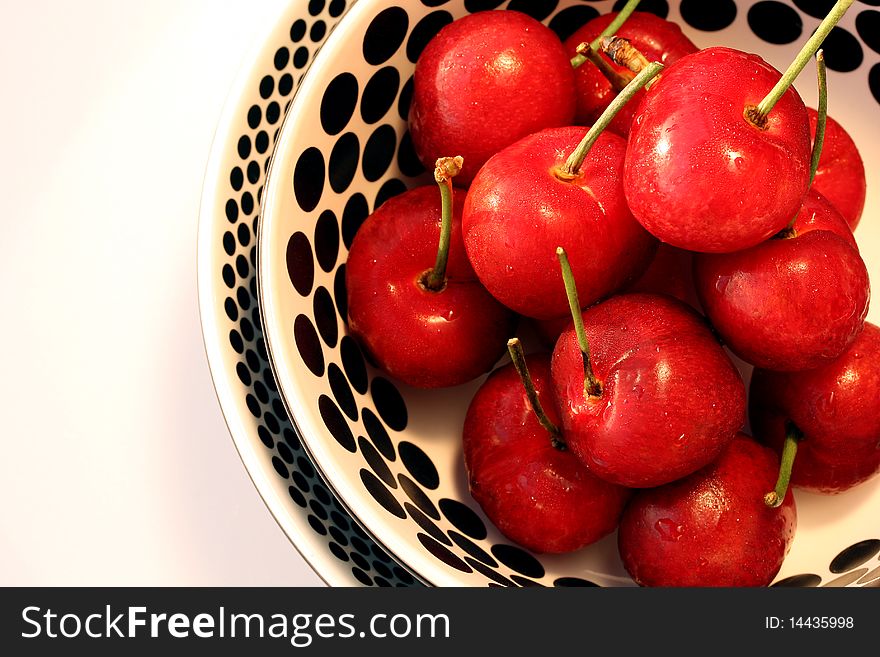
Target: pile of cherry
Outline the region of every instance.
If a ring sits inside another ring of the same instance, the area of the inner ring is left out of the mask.
[[[483,11],[455,21],[436,34],[417,63],[409,126],[417,153],[438,181],[388,200],[363,223],[350,249],[346,272],[350,330],[376,365],[406,384],[424,388],[459,385],[490,372],[470,402],[463,429],[464,460],[472,496],[505,537],[538,553],[577,551],[617,530],[620,555],[627,572],[642,586],[763,586],[773,581],[790,549],[797,523],[792,487],[830,494],[848,490],[880,472],[880,328],[865,321],[870,297],[868,274],[853,233],[865,201],[865,174],[856,146],[845,130],[822,111],[808,109],[790,83],[852,0],[838,4],[805,48],[803,62],[786,77],[758,56],[724,47],[697,49],[672,22],[628,8],[590,21],[563,44],[549,28],[516,11]],[[541,337],[527,356],[516,336],[519,326]],[[752,368],[747,406],[745,380],[730,353]]]

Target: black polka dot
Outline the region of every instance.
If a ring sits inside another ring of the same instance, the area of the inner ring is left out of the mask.
[[[230,173],[230,184],[235,191],[239,191],[242,189],[244,182],[244,178],[242,170],[238,167],[234,167]]]
[[[260,368],[260,360],[255,351],[248,349],[245,353],[245,357],[249,367],[250,367],[253,372],[259,372]]]
[[[726,28],[734,22],[737,14],[737,4],[732,0],[718,0],[708,3],[703,0],[681,0],[680,9],[682,17],[690,26],[703,31],[716,31]]]
[[[240,354],[244,351],[244,343],[241,336],[238,331],[234,329],[230,331],[229,338],[230,345],[233,347],[233,350]]]
[[[306,477],[311,478],[315,477],[316,473],[314,467],[311,462],[305,457],[301,457],[297,459],[297,467]]]
[[[288,486],[288,493],[292,500],[300,507],[305,508],[307,503],[305,498],[302,493],[298,489],[293,486]]]
[[[359,163],[360,145],[357,135],[351,131],[342,135],[334,145],[330,155],[328,173],[331,189],[338,194],[346,191],[353,180]]]
[[[561,41],[565,41],[586,23],[599,15],[599,11],[592,7],[581,5],[575,5],[570,7],[563,9],[552,18],[549,24],[549,28],[555,32]]]
[[[501,5],[504,0],[465,0],[465,8],[468,12],[473,13],[480,11],[494,9]]]
[[[301,491],[306,492],[310,491],[310,486],[308,481],[304,475],[300,472],[294,471],[291,476],[295,484]]]
[[[281,459],[274,455],[271,460],[274,469],[282,478],[287,479],[289,478],[289,472],[287,468]]]
[[[259,86],[259,90],[260,96],[264,99],[268,99],[272,94],[274,92],[275,84],[274,78],[270,75],[265,75],[261,80]]]
[[[275,68],[279,71],[283,70],[288,64],[290,60],[290,51],[285,47],[280,47],[276,52],[274,58],[274,64]]]
[[[377,416],[368,408],[362,409],[362,421],[369,437],[373,444],[382,455],[386,459],[392,462],[396,460],[396,454],[394,446],[384,426]]]
[[[309,0],[308,9],[310,15],[316,16],[322,12],[325,6],[325,0]]]
[[[402,519],[407,517],[404,509],[389,490],[386,485],[371,472],[365,469],[361,469],[359,473],[363,484],[372,497],[394,516]]]
[[[224,233],[222,240],[225,253],[230,256],[234,254],[236,250],[236,242],[235,238],[232,233],[228,231]]]
[[[239,287],[236,292],[236,298],[239,305],[242,310],[247,311],[250,307],[250,295],[248,291],[243,287]]]
[[[322,195],[325,175],[325,166],[323,157],[319,149],[311,146],[300,155],[295,166],[293,181],[294,193],[300,208],[306,212],[311,212],[319,203]]]
[[[800,15],[793,9],[784,3],[771,0],[756,3],[750,8],[747,15],[747,20],[750,27],[755,34],[765,42],[777,44],[785,44],[793,42],[800,38],[803,30],[803,24]]]
[[[245,399],[248,409],[254,417],[258,419],[261,417],[262,411],[261,407],[257,399],[252,394],[248,394]]]
[[[275,443],[273,438],[271,434],[267,428],[261,425],[257,430],[258,436],[263,444],[268,448],[271,449],[273,448]]]
[[[490,567],[497,567],[497,561],[484,550],[468,538],[453,530],[449,530],[448,533],[449,536],[457,546],[474,558]]]
[[[361,117],[367,124],[372,124],[382,119],[393,105],[397,96],[400,83],[400,75],[396,68],[388,66],[378,70],[370,79],[365,86],[361,100]]]
[[[441,511],[446,518],[459,530],[468,536],[474,539],[479,540],[485,539],[488,534],[485,525],[479,516],[468,506],[456,500],[444,498],[438,502]]]
[[[349,561],[349,557],[347,553],[338,543],[330,542],[328,545],[329,550],[335,557],[341,561],[345,562]],[[330,529],[332,535],[332,526]]]
[[[307,25],[306,21],[302,19],[297,19],[292,25],[290,31],[290,37],[291,41],[296,42],[300,41],[305,36],[307,29]]]
[[[539,561],[532,555],[520,548],[512,545],[500,544],[492,545],[491,551],[496,559],[511,569],[519,573],[528,577],[539,578],[544,576],[545,572],[543,567]]]
[[[574,577],[562,577],[554,580],[553,585],[556,587],[597,587],[598,585],[591,581]]]
[[[345,0],[331,0],[328,10],[330,16],[335,18],[341,15],[344,10],[346,5]]]
[[[231,297],[227,297],[224,303],[224,309],[226,313],[228,318],[232,321],[237,321],[238,317],[238,307],[235,302]]]
[[[280,106],[277,102],[273,101],[267,105],[265,115],[267,121],[271,124],[275,124],[280,117]]]
[[[301,45],[294,53],[292,62],[297,69],[301,69],[307,65],[309,57],[309,52],[307,47]]]
[[[235,286],[236,278],[235,273],[232,267],[228,263],[222,267],[222,277],[224,281],[228,288],[232,288]]]
[[[254,200],[252,194],[249,192],[244,192],[241,197],[240,206],[242,211],[245,215],[249,215],[253,212],[254,208]]]
[[[839,27],[834,27],[823,42],[822,49],[824,50],[826,66],[830,70],[841,72],[848,72],[856,70],[862,63],[864,59],[864,53],[858,40],[851,32]]]
[[[263,418],[267,428],[272,432],[276,433],[280,431],[280,423],[274,414],[267,412]],[[278,449],[279,453],[286,462],[293,463],[293,455],[290,449],[286,444],[280,443]]]
[[[436,489],[439,485],[439,475],[433,462],[427,454],[418,447],[411,443],[406,441],[401,441],[398,446],[398,452],[403,463],[409,473],[420,485],[431,490]]]
[[[356,567],[352,567],[351,571],[352,571],[353,576],[365,586],[372,586],[372,581],[371,577],[362,570]]]
[[[312,511],[320,520],[325,521],[328,519],[329,515],[327,511],[321,503],[317,500],[314,499],[309,502],[309,507]]]
[[[242,255],[238,255],[236,259],[236,268],[238,275],[242,278],[246,278],[249,274],[249,267],[248,262],[246,257]]]
[[[238,226],[237,233],[238,241],[243,247],[247,247],[249,245],[251,237],[251,232],[247,225],[243,223]]]
[[[379,180],[386,172],[393,161],[397,139],[395,130],[391,125],[383,124],[372,133],[368,139],[363,152],[362,170],[365,178],[372,183]]]
[[[255,329],[252,323],[246,318],[242,318],[240,325],[242,335],[246,339],[244,340],[253,341],[255,337]]]
[[[285,96],[289,95],[293,88],[294,80],[292,74],[286,73],[279,78],[278,87],[279,93]]]
[[[265,385],[260,380],[256,380],[253,385],[253,389],[254,393],[260,402],[265,404],[269,402],[269,395],[268,390]]]
[[[428,7],[434,7],[441,6],[449,2],[449,0],[421,0],[422,4]]]
[[[669,15],[669,6],[667,0],[642,0],[638,6],[638,11],[642,11],[652,13],[664,19]],[[617,0],[613,7],[613,11],[619,11],[623,8],[627,1],[628,0]]]
[[[366,369],[363,357],[355,340],[348,336],[343,336],[340,347],[340,356],[342,361],[343,367],[349,382],[356,391],[362,394],[366,393],[368,386]]]
[[[335,265],[338,257],[340,238],[339,229],[335,215],[331,210],[325,210],[319,217],[315,225],[314,242],[315,257],[321,269],[329,273]]]
[[[383,183],[376,195],[374,203],[374,210],[379,208],[385,201],[406,191],[407,191],[407,185],[401,180],[396,178],[392,178]]]
[[[542,21],[553,13],[559,3],[558,0],[511,0],[506,9],[522,12],[534,18],[539,21]]]
[[[309,34],[311,40],[316,43],[320,42],[326,34],[327,30],[327,24],[323,21],[316,21],[310,29]]]
[[[865,45],[874,51],[880,54],[880,11],[869,10],[861,12],[856,18],[855,25],[858,33]]]
[[[449,538],[436,524],[417,508],[406,501],[403,506],[408,515],[418,524],[420,528],[440,543],[451,547],[453,544]]]
[[[794,4],[805,13],[813,17],[822,19],[826,16],[837,0],[794,0]]]
[[[345,280],[345,265],[344,263],[338,268],[334,278],[334,298],[339,315],[343,322],[347,324],[347,292]]]
[[[444,27],[453,22],[453,17],[448,11],[435,11],[422,18],[414,27],[407,42],[406,49],[407,57],[411,62],[416,63],[424,49],[432,38]]]
[[[307,520],[309,524],[316,533],[323,536],[327,534],[327,528],[318,518],[312,514],[307,515]]]
[[[868,77],[870,90],[876,102],[880,105],[880,63],[876,64],[870,69]]]
[[[308,317],[303,314],[299,314],[294,322],[294,338],[297,349],[303,361],[307,367],[315,376],[322,377],[324,373],[324,360],[323,353],[317,332]]]
[[[339,409],[333,401],[327,396],[322,394],[319,398],[318,403],[319,411],[323,421],[328,430],[335,439],[343,448],[352,453],[356,452],[356,448],[355,439],[347,422]]]
[[[314,318],[319,334],[326,345],[332,349],[336,346],[338,339],[338,327],[333,299],[329,291],[322,286],[318,286],[313,297],[313,310]]]
[[[462,572],[468,573],[472,572],[472,568],[469,566],[445,546],[432,537],[419,532],[417,537],[421,544],[435,557],[447,565]]]
[[[254,184],[258,182],[260,178],[261,174],[261,169],[259,163],[256,161],[250,161],[247,166],[247,175],[248,181]]]
[[[399,474],[398,478],[401,488],[415,505],[424,513],[435,520],[440,520],[441,516],[436,507],[418,484],[404,474]]]
[[[310,243],[307,236],[301,232],[296,232],[289,239],[286,251],[286,261],[289,278],[295,289],[300,295],[306,296],[310,294],[314,281],[314,262]]]
[[[864,4],[872,6],[880,6],[880,0],[858,0],[863,4]]]
[[[410,132],[407,130],[401,140],[397,155],[397,159],[398,167],[403,175],[415,177],[425,173],[426,169],[416,154],[414,148]]]
[[[373,472],[388,486],[392,488],[397,488],[398,486],[393,474],[385,461],[373,445],[368,440],[363,437],[358,437],[358,443],[359,451]]]
[[[407,12],[399,7],[391,7],[379,13],[372,21],[366,31],[363,44],[363,52],[364,58],[370,65],[379,65],[390,59],[402,44],[405,37],[409,24]]]
[[[771,585],[774,587],[818,587],[822,580],[820,576],[813,574],[799,574],[801,575],[790,576]]]
[[[880,540],[874,539],[859,542],[847,548],[837,555],[832,561],[829,569],[833,573],[837,574],[849,571],[863,564],[880,552]]]
[[[410,76],[402,87],[398,102],[398,114],[403,121],[408,121],[408,115],[412,100],[414,85],[413,76]]]
[[[237,203],[232,199],[228,199],[225,205],[225,214],[227,219],[230,223],[234,223],[238,220],[239,214],[239,208]]]
[[[352,117],[357,104],[359,89],[357,78],[350,73],[345,72],[338,75],[327,85],[322,98],[320,108],[320,118],[323,129],[329,135],[339,134],[346,126]]]
[[[341,369],[334,363],[330,363],[327,368],[327,375],[331,390],[338,405],[342,410],[351,420],[356,421],[358,417],[358,409],[350,387]]]
[[[373,379],[371,386],[371,395],[378,414],[388,427],[396,431],[403,431],[406,427],[408,420],[407,410],[404,400],[397,388],[386,378],[378,376]]]
[[[475,570],[495,583],[505,587],[514,587],[515,585],[512,581],[502,575],[492,568],[469,556],[464,557],[465,562]]]
[[[343,210],[341,231],[343,242],[348,249],[350,249],[355,236],[360,227],[370,214],[369,206],[365,197],[359,193],[354,193],[348,200]]]
[[[244,363],[239,362],[236,366],[236,372],[239,378],[243,385],[250,387],[252,383],[252,377],[250,371]]]

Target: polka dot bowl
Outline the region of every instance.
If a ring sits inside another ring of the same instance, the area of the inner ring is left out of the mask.
[[[633,586],[619,560],[615,534],[573,554],[549,556],[530,553],[503,537],[469,495],[462,457],[461,430],[465,411],[482,378],[458,387],[428,392],[409,387],[372,366],[346,328],[345,260],[356,231],[371,211],[393,195],[430,180],[413,151],[406,124],[415,62],[430,37],[453,19],[478,10],[522,10],[547,24],[563,38],[591,17],[623,4],[610,2],[439,0],[401,3],[382,0],[360,0],[352,4],[324,40],[296,92],[276,142],[260,204],[257,250],[257,284],[267,355],[288,420],[327,488],[369,537],[422,583],[439,586]],[[825,497],[798,492],[799,528],[776,585],[876,586],[880,581],[880,477],[845,494]],[[876,37],[879,12],[868,2],[856,3],[826,43],[832,115],[858,140],[869,176],[865,216],[856,234],[872,279],[880,276],[880,143],[876,118],[880,104],[880,50]],[[783,70],[831,3],[766,1],[673,2],[644,0],[640,8],[678,22],[697,46],[725,45],[756,52]],[[796,84],[808,105],[816,106],[815,73],[808,68]],[[877,324],[880,312],[872,309],[868,318]]]

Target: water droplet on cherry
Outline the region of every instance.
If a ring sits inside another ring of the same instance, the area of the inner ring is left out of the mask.
[[[676,541],[681,538],[683,531],[682,526],[677,524],[671,518],[662,518],[657,521],[654,526],[656,530],[660,535],[663,540],[670,541]]]

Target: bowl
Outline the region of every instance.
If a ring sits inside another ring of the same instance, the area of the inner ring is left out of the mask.
[[[457,387],[428,391],[410,387],[374,367],[346,328],[345,260],[353,238],[368,214],[394,195],[430,180],[414,152],[406,124],[415,63],[431,36],[454,19],[481,10],[522,10],[565,37],[589,18],[618,6],[610,2],[541,2],[457,0],[398,3],[381,0],[357,0],[332,30],[303,78],[279,134],[262,196],[258,235],[257,274],[261,315],[268,355],[286,411],[302,443],[330,489],[371,538],[424,584],[439,586],[634,586],[620,562],[614,533],[584,549],[565,555],[541,555],[516,545],[497,530],[470,496],[462,457],[461,430],[468,403],[485,377]],[[865,586],[880,582],[880,477],[845,493],[828,497],[797,491],[798,531],[775,585]],[[856,3],[826,42],[830,113],[858,141],[868,175],[868,199],[856,236],[871,279],[880,278],[880,143],[876,118],[880,101],[880,58],[873,30],[880,13],[865,3]],[[768,2],[655,2],[646,0],[640,7],[677,22],[697,46],[724,45],[758,53],[777,68],[784,69],[819,22],[811,5]],[[815,71],[809,66],[795,84],[808,106],[817,106]],[[880,311],[871,308],[867,319],[877,324]],[[745,379],[750,375],[748,365],[738,362]]]

